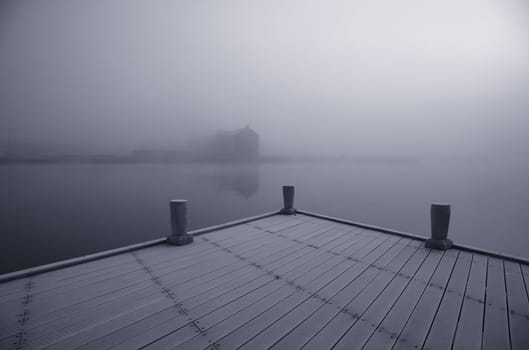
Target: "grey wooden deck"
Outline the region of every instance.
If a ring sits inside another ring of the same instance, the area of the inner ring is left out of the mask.
[[[529,265],[457,248],[444,252],[425,249],[422,241],[305,215],[287,216],[276,215],[197,236],[193,244],[177,247],[162,244],[0,284],[0,349],[237,349],[362,349],[529,349]]]

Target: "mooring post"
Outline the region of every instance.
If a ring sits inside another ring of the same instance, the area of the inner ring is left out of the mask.
[[[450,218],[451,209],[449,204],[432,204],[430,213],[431,215],[431,238],[425,241],[425,246],[428,248],[443,250],[448,249],[452,247],[452,241],[447,238],[448,231]]]
[[[282,187],[284,206],[280,211],[281,214],[288,215],[292,215],[296,213],[296,211],[294,207],[294,186],[290,185],[287,185]]]
[[[167,242],[170,244],[180,246],[188,244],[193,242],[193,237],[187,233],[187,200],[171,200],[170,203],[171,232],[171,235],[167,237]]]

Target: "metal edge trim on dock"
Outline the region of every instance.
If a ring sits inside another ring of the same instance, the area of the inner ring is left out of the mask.
[[[401,236],[413,239],[424,241],[428,239],[428,237],[418,235],[400,231],[376,226],[352,221],[334,217],[297,209],[297,213],[305,215],[328,220],[340,223],[351,225],[358,227],[377,231]],[[511,255],[506,255],[502,253],[474,247],[472,246],[454,243],[452,248],[455,248],[470,252],[473,252],[489,256],[507,260],[522,264],[529,265],[529,259]]]
[[[0,275],[0,283],[31,276],[38,274],[76,265],[116,255],[149,247],[156,245],[162,244],[167,241],[165,237],[144,242],[104,251],[48,264],[29,268]],[[278,212],[274,211],[250,217],[200,229],[190,231],[189,234],[196,236],[242,224],[278,214]]]
[[[194,230],[188,233],[196,236],[208,233],[214,231],[227,228],[234,226],[261,219],[279,214],[279,211],[274,211],[254,216],[245,218],[237,220],[224,223],[219,225],[211,226],[205,228]]]
[[[319,214],[302,210],[297,210],[297,213],[305,215],[323,219],[340,223],[351,225],[358,227],[382,232],[419,240],[426,240],[427,237],[422,236],[400,231],[381,227],[362,223],[352,221],[335,217]]]

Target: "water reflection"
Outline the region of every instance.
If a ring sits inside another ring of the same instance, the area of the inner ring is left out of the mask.
[[[170,231],[167,204],[173,198],[189,199],[189,229],[201,228],[277,209],[281,203],[281,184],[292,183],[297,186],[296,203],[299,208],[427,236],[429,232],[429,206],[432,201],[452,203],[454,210],[449,234],[455,242],[527,257],[526,204],[529,200],[529,164],[522,162],[513,164],[506,160],[491,162],[465,160],[433,161],[398,163],[350,162],[318,163],[314,162],[243,164],[184,163],[16,165],[0,168],[0,273],[61,260],[162,237]]]
[[[213,180],[216,185],[217,192],[231,192],[236,194],[245,198],[250,198],[258,192],[259,188],[259,169],[257,164],[246,164],[244,165],[239,165],[232,167],[221,168],[219,172],[212,175]]]

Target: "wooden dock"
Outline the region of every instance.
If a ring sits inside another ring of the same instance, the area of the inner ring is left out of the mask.
[[[422,238],[302,212],[295,215],[267,215],[195,232],[193,243],[183,246],[169,246],[162,240],[36,269],[0,276],[0,298],[0,349],[296,349],[529,349],[529,266],[525,261],[456,246],[445,251],[426,249]]]

